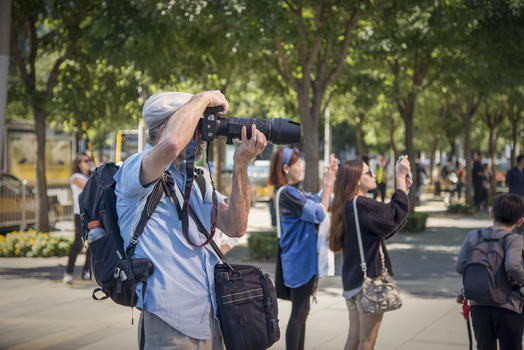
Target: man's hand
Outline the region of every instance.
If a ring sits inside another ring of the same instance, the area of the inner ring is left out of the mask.
[[[264,150],[267,144],[267,140],[261,132],[257,130],[254,124],[252,126],[252,136],[250,140],[247,140],[247,131],[245,126],[242,127],[241,136],[241,146],[235,151],[234,158],[234,167],[229,205],[222,205],[219,207],[218,220],[217,224],[218,228],[231,237],[239,237],[243,235],[247,229],[247,222],[250,204],[250,198],[251,194],[247,172],[247,167],[248,163]]]
[[[263,133],[257,130],[255,124],[252,124],[252,136],[248,141],[247,136],[247,131],[245,126],[242,127],[241,136],[241,144],[239,148],[235,151],[234,156],[234,162],[237,164],[241,164],[246,165],[264,150],[267,144],[267,140]]]
[[[224,95],[218,90],[211,91],[206,91],[198,93],[193,96],[191,100],[202,100],[205,107],[203,108],[222,106],[224,110],[218,113],[220,114],[224,114],[228,111],[229,105]],[[202,113],[203,115],[203,110]]]

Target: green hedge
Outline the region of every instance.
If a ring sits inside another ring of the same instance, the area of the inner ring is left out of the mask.
[[[43,233],[32,230],[26,231],[14,231],[4,236],[0,234],[0,257],[41,257],[64,256],[68,254],[72,242],[69,238],[51,236],[47,233]]]
[[[251,233],[248,239],[248,245],[249,253],[250,257],[256,260],[272,260],[276,259],[278,252],[278,244],[276,232],[274,231],[270,232]]]
[[[478,212],[478,207],[474,206],[470,206],[463,204],[453,204],[449,206],[448,205],[447,211],[448,213],[463,214],[467,214],[472,215]]]
[[[428,214],[424,213],[411,213],[409,214],[408,215],[407,222],[403,229],[403,231],[408,232],[419,232],[424,231],[426,227],[426,223],[428,216]]]

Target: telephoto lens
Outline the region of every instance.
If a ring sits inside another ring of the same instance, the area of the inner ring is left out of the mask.
[[[210,142],[219,136],[227,137],[227,143],[232,144],[232,138],[241,138],[242,127],[246,126],[247,138],[251,138],[252,125],[254,124],[259,131],[263,133],[268,141],[274,144],[291,144],[300,142],[300,124],[292,121],[291,119],[285,118],[266,119],[256,118],[221,117],[217,114],[224,109],[220,106],[215,107],[209,107],[205,110],[204,115],[199,124],[198,129],[204,141]]]
[[[254,124],[259,131],[263,133],[268,141],[274,144],[290,144],[299,142],[300,138],[300,124],[293,121],[287,118],[263,119],[257,118],[244,118],[227,117],[223,118],[220,118],[218,127],[216,132],[217,136],[223,136],[231,140],[232,138],[236,138],[240,139],[242,126],[245,126],[247,131],[247,138],[251,139],[251,126]]]

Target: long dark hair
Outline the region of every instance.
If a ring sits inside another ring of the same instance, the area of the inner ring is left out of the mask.
[[[357,195],[358,191],[359,182],[361,178],[364,164],[362,160],[351,160],[343,163],[343,164],[339,169],[336,178],[333,191],[334,197],[331,206],[332,214],[328,240],[329,248],[335,252],[342,250],[343,246],[345,223],[345,216],[344,209],[347,201]]]
[[[271,161],[270,168],[269,183],[276,188],[280,187],[286,184],[285,174],[283,168],[282,164],[283,160],[283,148],[273,153]],[[294,149],[289,161],[287,164],[290,166],[294,164],[300,160],[300,154],[298,150]]]
[[[82,172],[80,168],[80,164],[83,160],[85,157],[89,158],[87,154],[82,152],[78,152],[80,153],[77,153],[73,161],[72,166],[72,173],[81,173],[82,175]]]

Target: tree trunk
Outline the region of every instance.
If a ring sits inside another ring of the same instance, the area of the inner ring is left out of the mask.
[[[37,143],[36,176],[37,204],[37,214],[36,229],[40,232],[49,232],[49,222],[48,218],[49,206],[49,200],[47,194],[47,184],[46,177],[45,156],[46,133],[45,116],[45,109],[41,106],[33,106],[35,121],[35,130]]]
[[[433,174],[436,152],[437,151],[440,139],[440,135],[438,134],[434,134],[432,148],[430,157],[429,174],[430,180],[433,185],[434,183]]]
[[[412,94],[408,100],[404,113],[400,113],[403,117],[405,128],[405,137],[406,153],[411,164],[412,171],[413,175],[416,170],[414,167],[415,163],[415,151],[413,146],[414,124],[414,115],[416,98],[416,94]],[[417,180],[417,176],[413,176],[413,181],[412,190],[410,190],[408,195],[410,206],[410,212],[414,212],[415,202],[416,204]]]
[[[504,109],[499,107],[496,111],[490,112],[488,103],[486,100],[485,105],[485,111],[486,123],[488,127],[489,131],[489,157],[491,166],[490,189],[490,194],[495,196],[496,192],[496,147],[497,135],[498,131],[504,120],[505,115],[504,113]]]
[[[471,141],[472,119],[478,104],[479,103],[475,104],[473,100],[474,98],[471,94],[467,96],[466,107],[465,111],[461,111],[461,115],[464,123],[464,150],[466,162],[466,189],[465,193],[466,197],[466,205],[471,206],[473,205],[473,176],[472,172],[473,168],[473,159],[471,151]]]
[[[398,150],[396,146],[396,142],[394,134],[394,130],[396,130],[396,125],[393,113],[389,115],[391,127],[390,130],[391,130],[390,135],[390,146],[393,151],[393,159],[391,163],[393,167],[394,188],[398,187],[397,186],[396,177],[396,161],[399,157]]]
[[[359,154],[362,157],[366,155],[365,150],[364,143],[363,124],[365,115],[364,112],[360,111],[359,110],[358,114],[356,126],[357,128],[357,146]]]
[[[455,155],[456,155],[457,151],[457,144],[456,139],[452,139],[451,141],[450,139],[450,153],[448,157],[446,158],[452,160]]]
[[[497,137],[498,127],[489,128],[489,156],[491,168],[490,185],[490,194],[495,196],[496,192],[496,141]]]
[[[515,167],[516,165],[517,152],[518,138],[518,128],[519,124],[518,123],[520,115],[522,111],[522,110],[518,109],[514,106],[511,106],[508,116],[511,124],[512,130],[512,138],[511,161],[511,167]]]
[[[320,144],[319,140],[318,119],[318,114],[316,121],[314,114],[313,116],[309,108],[309,100],[307,94],[299,94],[298,97],[299,109],[299,113],[302,124],[302,135],[307,136],[307,140],[303,138],[303,154],[305,161],[305,176],[303,186],[305,190],[313,193],[319,190],[319,174],[318,169]]]

